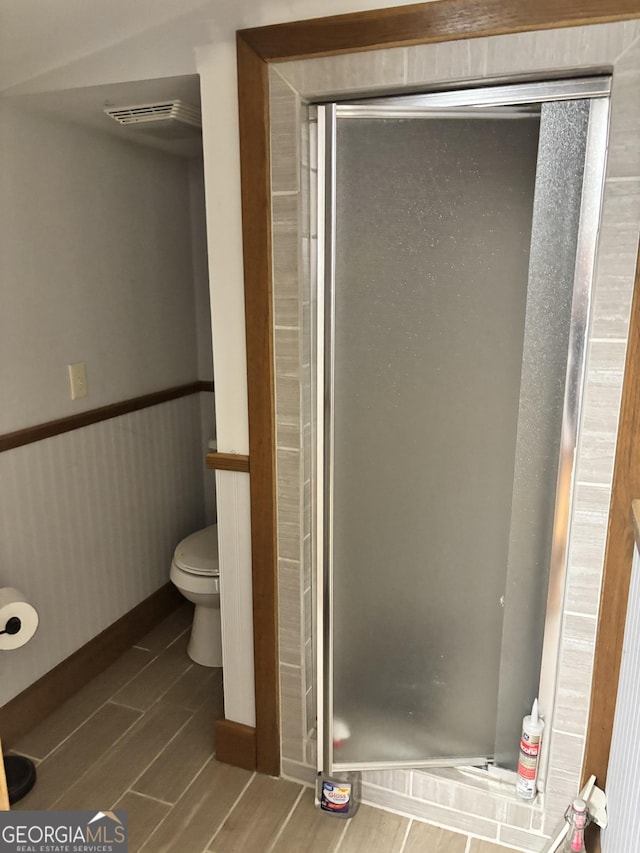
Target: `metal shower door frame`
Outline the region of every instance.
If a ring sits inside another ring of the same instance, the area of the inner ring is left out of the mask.
[[[515,84],[352,102],[317,105],[317,233],[318,240],[315,339],[315,533],[316,632],[317,771],[387,769],[407,767],[489,766],[487,757],[476,756],[418,761],[364,762],[337,764],[332,761],[333,723],[333,613],[333,507],[335,364],[334,331],[336,234],[336,156],[337,122],[339,118],[419,118],[441,117],[446,112],[487,115],[487,108],[581,99],[591,99],[574,280],[557,483],[571,482],[571,489],[563,491],[557,487],[539,692],[542,707],[554,709],[571,508],[575,482],[574,462],[583,391],[591,295],[603,192],[609,117],[610,77],[603,76],[535,83]],[[541,781],[548,761],[549,740],[544,740],[540,772]]]

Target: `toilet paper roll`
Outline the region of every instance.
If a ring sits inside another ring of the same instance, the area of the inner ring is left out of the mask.
[[[16,588],[0,588],[0,650],[10,650],[19,648],[28,642],[34,635],[38,627],[39,619],[37,612],[34,607],[27,602],[24,595]]]

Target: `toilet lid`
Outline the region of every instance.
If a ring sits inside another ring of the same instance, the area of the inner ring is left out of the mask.
[[[194,574],[207,575],[219,575],[217,525],[214,524],[196,532],[187,537],[178,544],[174,554],[174,562],[180,569]]]

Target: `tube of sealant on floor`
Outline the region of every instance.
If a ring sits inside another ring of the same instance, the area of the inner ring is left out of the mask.
[[[541,740],[545,722],[539,718],[537,697],[534,701],[531,714],[524,717],[523,721],[517,772],[516,794],[525,801],[534,799],[536,792]]]

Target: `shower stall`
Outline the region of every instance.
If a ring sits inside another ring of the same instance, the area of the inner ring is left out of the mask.
[[[315,465],[316,655],[318,667],[318,770],[330,773],[336,770],[458,765],[516,767],[521,722],[536,695],[548,720],[553,710],[567,542],[585,360],[585,343],[606,156],[610,81],[605,76],[318,105],[317,112],[318,269],[313,330],[315,357]]]

